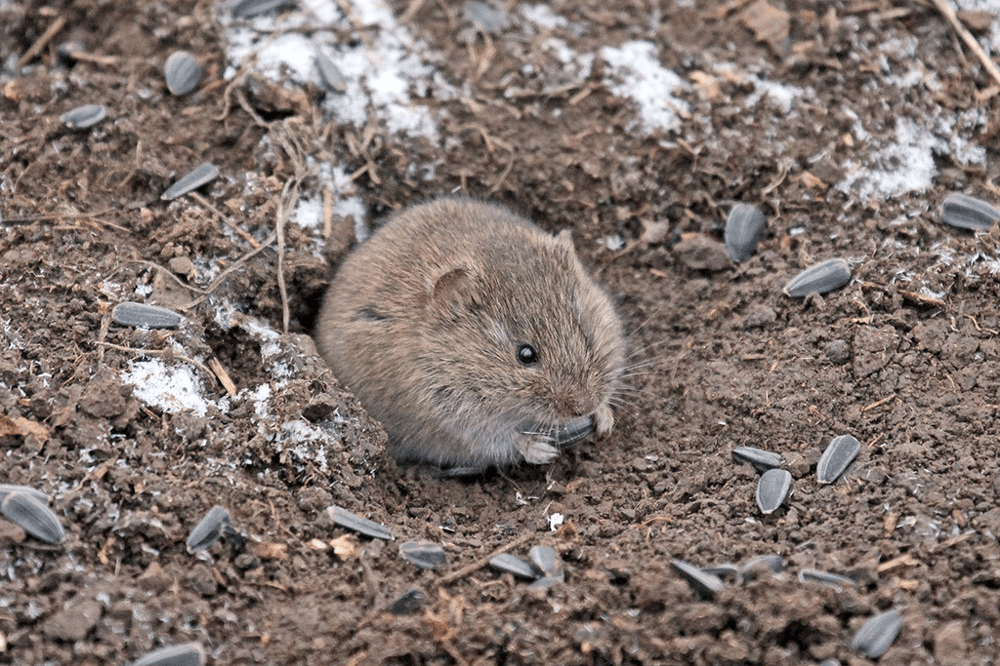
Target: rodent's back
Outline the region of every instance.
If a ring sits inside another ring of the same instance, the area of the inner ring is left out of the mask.
[[[336,376],[356,393],[370,413],[385,424],[396,459],[467,468],[514,464],[522,459],[537,463],[550,458],[549,433],[558,428],[582,428],[582,419],[591,418],[599,431],[611,429],[610,402],[618,387],[623,359],[622,328],[606,295],[583,270],[567,233],[553,237],[503,207],[462,198],[444,198],[408,209],[394,216],[346,258],[332,282],[321,311],[316,335],[318,347]]]

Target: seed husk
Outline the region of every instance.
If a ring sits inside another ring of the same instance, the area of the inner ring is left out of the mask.
[[[819,582],[834,587],[839,590],[846,586],[856,586],[856,581],[848,577],[819,570],[811,569],[804,569],[798,572],[798,580],[804,583],[808,581]]]
[[[73,109],[61,115],[59,120],[68,128],[74,130],[83,130],[88,129],[98,123],[106,117],[106,106],[99,104],[88,104]]]
[[[791,485],[792,477],[789,471],[781,469],[770,469],[763,474],[759,480],[756,492],[756,502],[762,514],[769,515],[779,508],[786,498]]]
[[[325,87],[334,92],[339,93],[343,93],[346,91],[347,81],[343,74],[330,57],[321,49],[317,49],[316,54],[316,63],[320,78]]]
[[[944,223],[954,227],[971,230],[988,230],[1000,220],[1000,210],[985,201],[959,193],[951,193],[945,199],[942,205],[941,218]]]
[[[546,577],[559,578],[563,578],[565,574],[561,559],[555,549],[547,546],[534,546],[529,551],[529,558],[534,565]]]
[[[438,544],[427,541],[410,541],[400,544],[400,553],[402,557],[419,568],[431,570],[447,564],[447,558],[443,548]]]
[[[782,459],[780,455],[775,453],[766,451],[752,447],[738,447],[732,450],[732,458],[735,463],[749,463],[762,473],[778,467],[782,464]]]
[[[112,310],[111,315],[113,321],[119,325],[154,329],[171,328],[178,328],[182,319],[181,315],[165,308],[134,302],[125,302],[117,304]]]
[[[0,483],[0,502],[8,495],[12,493],[18,493],[30,495],[42,503],[48,505],[51,501],[50,497],[41,491],[37,490],[32,487],[14,484],[4,484]]]
[[[194,56],[189,51],[179,50],[170,54],[164,64],[164,76],[169,91],[176,96],[186,95],[196,88],[203,74],[203,70]]]
[[[508,22],[504,12],[486,3],[477,1],[466,2],[463,8],[463,13],[468,20],[485,33],[491,34],[495,35],[503,31],[507,26]]]
[[[834,258],[809,267],[800,273],[787,283],[783,292],[790,297],[804,297],[814,292],[821,294],[837,289],[845,285],[850,281],[851,275],[849,266],[844,259]]]
[[[738,203],[730,210],[727,220],[724,233],[724,241],[731,258],[738,263],[745,261],[755,254],[760,233],[765,225],[765,219],[763,213],[751,204]]]
[[[713,575],[721,579],[726,578],[737,578],[740,573],[740,569],[730,562],[706,567],[701,567],[701,571],[708,574]]]
[[[388,529],[384,525],[361,517],[341,507],[332,504],[326,511],[332,522],[337,525],[360,533],[370,537],[389,541],[394,539]]]
[[[233,7],[232,14],[235,18],[248,18],[265,13],[286,5],[291,4],[291,0],[241,0]]]
[[[539,578],[529,585],[527,589],[534,590],[546,590],[566,582],[563,577],[544,576]]]
[[[186,542],[188,552],[192,553],[209,549],[223,533],[225,526],[231,526],[231,518],[228,510],[220,505],[213,506],[192,530]]]
[[[860,445],[857,439],[850,435],[842,435],[833,439],[821,456],[817,466],[817,476],[820,484],[832,484],[847,468],[857,455],[860,449]]]
[[[538,577],[539,573],[530,563],[520,558],[509,553],[502,553],[490,560],[489,565],[493,568],[500,571],[507,572],[519,577],[529,579],[534,579]]]
[[[217,167],[209,162],[205,162],[183,176],[172,185],[168,189],[161,197],[162,200],[169,201],[184,195],[210,182],[218,177],[219,171]]]
[[[413,589],[406,592],[396,599],[391,605],[389,609],[392,614],[397,615],[408,615],[417,611],[423,603],[426,598],[425,594],[421,590]]]
[[[19,526],[27,533],[44,542],[54,545],[61,543],[66,536],[55,513],[45,504],[32,494],[17,492],[11,492],[5,496],[0,504],[0,514]]]
[[[885,653],[897,637],[902,627],[901,617],[897,611],[891,610],[879,614],[871,618],[858,630],[851,643],[851,648],[856,651],[871,659],[877,659]]]
[[[718,576],[708,573],[697,567],[681,560],[676,559],[671,561],[672,568],[677,572],[703,597],[709,599],[713,599],[718,592],[724,587],[724,584]]]
[[[206,659],[204,650],[199,643],[193,642],[164,647],[147,653],[131,664],[131,666],[204,666]]]
[[[743,565],[740,570],[740,575],[741,581],[745,583],[754,580],[762,573],[768,573],[773,576],[783,572],[783,562],[780,556],[775,554],[757,556],[752,558]]]

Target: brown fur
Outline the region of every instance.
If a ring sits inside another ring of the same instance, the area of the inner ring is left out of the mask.
[[[523,461],[543,464],[558,455],[558,428],[608,433],[614,422],[609,404],[618,389],[624,358],[622,327],[606,294],[588,276],[578,259],[567,231],[553,237],[501,206],[462,198],[443,198],[397,213],[345,259],[332,282],[321,311],[315,335],[319,349],[336,376],[355,392],[368,411],[386,426],[393,456],[402,463],[425,463],[472,472],[494,465],[504,467]],[[537,349],[538,363],[523,366],[516,353],[525,342]]]

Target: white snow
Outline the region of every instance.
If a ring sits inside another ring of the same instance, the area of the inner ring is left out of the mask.
[[[658,130],[669,131],[679,129],[681,117],[691,112],[688,103],[674,95],[687,90],[688,84],[673,71],[662,66],[657,57],[657,46],[648,41],[631,41],[619,47],[604,47],[600,54],[610,69],[605,83],[614,94],[634,100],[638,105],[644,131],[648,133]]]
[[[134,385],[133,396],[148,405],[169,413],[189,411],[201,416],[205,415],[211,402],[203,396],[203,386],[195,368],[183,362],[168,365],[161,359],[130,362],[128,371],[122,375],[122,383]]]

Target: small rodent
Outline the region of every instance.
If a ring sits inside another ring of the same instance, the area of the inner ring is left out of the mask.
[[[522,461],[542,465],[559,455],[559,446],[611,431],[614,421],[611,406],[619,389],[625,360],[622,326],[606,293],[585,273],[566,230],[554,237],[502,206],[461,197],[446,197],[403,210],[391,217],[343,260],[325,296],[316,330],[316,345],[338,379],[352,389],[370,414],[384,424],[397,462],[431,464],[455,474],[474,474],[493,466],[505,469]]]

